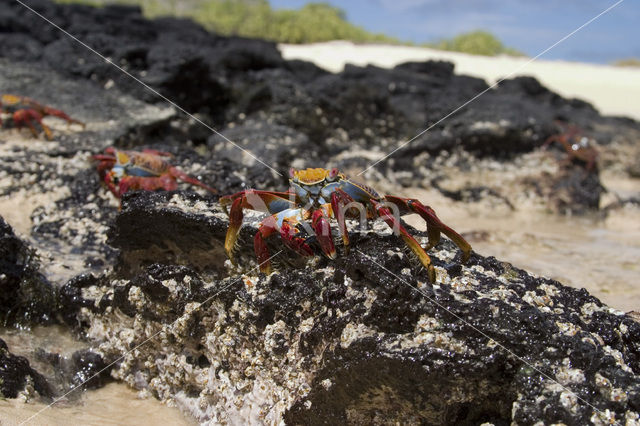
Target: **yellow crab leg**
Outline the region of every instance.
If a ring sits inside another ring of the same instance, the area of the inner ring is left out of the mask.
[[[431,283],[436,282],[436,274],[430,258],[421,246],[406,230],[399,221],[395,218],[390,210],[381,203],[372,199],[370,201],[377,213],[394,231],[397,229],[401,237],[407,245],[414,253],[418,258],[427,271],[427,275]]]

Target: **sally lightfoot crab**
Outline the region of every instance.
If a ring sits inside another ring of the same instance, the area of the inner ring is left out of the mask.
[[[567,154],[567,161],[569,162],[576,160],[584,164],[585,170],[590,171],[594,170],[598,156],[598,150],[595,148],[593,140],[583,135],[579,127],[559,121],[555,123],[561,131],[560,133],[550,136],[541,147],[544,151],[552,142],[556,142],[563,146]]]
[[[389,195],[381,196],[373,189],[350,179],[336,169],[310,168],[305,170],[290,169],[290,189],[285,192],[247,190],[219,198],[220,202],[227,212],[230,222],[225,241],[225,250],[232,262],[234,249],[242,222],[244,209],[251,209],[269,213],[268,217],[261,221],[254,239],[254,248],[262,273],[271,273],[270,257],[266,239],[275,234],[279,234],[283,243],[288,247],[303,256],[310,256],[314,254],[309,238],[302,237],[304,228],[315,238],[323,254],[332,260],[337,256],[329,220],[335,217],[345,250],[349,251],[349,236],[345,222],[346,218],[373,219],[380,217],[400,236],[426,269],[430,280],[435,282],[435,270],[426,251],[439,243],[441,232],[450,238],[463,252],[463,262],[469,258],[472,248],[463,237],[439,220],[433,209],[416,199],[398,197]],[[407,232],[400,220],[400,216],[417,212],[427,223],[428,246],[424,248]]]
[[[118,198],[130,190],[154,190],[158,189],[169,190],[175,190],[178,186],[177,180],[199,186],[213,193],[218,193],[215,189],[188,175],[169,163],[168,159],[172,154],[160,151],[147,149],[140,152],[134,151],[118,150],[110,146],[103,154],[93,155],[92,159],[98,162],[97,169],[101,178],[111,192]]]
[[[26,97],[7,94],[0,96],[0,113],[5,116],[3,122],[0,116],[0,125],[8,127],[11,126],[18,128],[27,127],[35,137],[39,136],[37,126],[41,128],[47,139],[51,140],[53,136],[50,128],[42,122],[43,117],[48,116],[53,116],[64,120],[68,123],[74,123],[84,126],[83,123],[72,118],[62,111],[40,104],[32,99]]]

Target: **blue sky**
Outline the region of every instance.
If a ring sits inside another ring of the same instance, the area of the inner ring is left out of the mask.
[[[502,40],[504,44],[522,51],[531,57],[536,55],[615,3],[615,0],[342,0],[323,0],[344,10],[349,21],[373,32],[379,32],[418,43],[438,40],[477,29],[489,30]],[[543,58],[602,63],[629,57],[640,58],[640,0],[625,0],[617,6],[544,55]],[[296,9],[309,2],[305,0],[270,0],[272,7]]]

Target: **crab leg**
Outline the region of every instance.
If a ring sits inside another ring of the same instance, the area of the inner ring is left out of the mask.
[[[192,184],[203,188],[213,193],[217,193],[217,190],[205,184],[197,179],[190,176],[175,167],[170,167],[170,173],[174,178],[179,179],[184,182]]]
[[[39,112],[34,109],[25,109],[17,111],[13,114],[13,119],[16,127],[20,127],[27,126],[35,137],[37,137],[38,133],[34,125],[34,122],[39,124],[45,134],[47,139],[51,140],[53,137],[51,130],[42,122],[42,116]]]
[[[350,243],[349,236],[345,221],[345,206],[354,200],[345,192],[341,189],[337,188],[331,195],[331,205],[333,213],[337,221],[342,238],[345,250],[345,253],[349,254],[349,245]]]
[[[54,116],[62,119],[68,122],[69,123],[73,123],[78,124],[84,127],[86,125],[82,122],[72,118],[62,111],[60,110],[45,106],[44,107],[38,104],[38,106],[42,108],[42,112],[46,115]]]
[[[229,225],[225,239],[225,250],[232,263],[235,263],[233,256],[233,250],[238,237],[243,218],[243,198],[236,198],[233,202],[229,214]],[[256,248],[256,254],[258,254],[258,250]],[[260,232],[255,236],[257,237]]]
[[[411,213],[417,213],[427,222],[428,245],[425,250],[432,248],[440,241],[440,233],[443,233],[457,245],[463,251],[463,263],[469,259],[471,252],[471,247],[467,241],[459,234],[451,228],[444,224],[437,216],[435,212],[431,207],[423,205],[418,199],[409,199],[386,195],[385,200],[397,205],[402,214]]]
[[[280,193],[265,191],[245,190],[229,196],[222,197],[219,201],[229,216],[229,227],[226,234],[225,243],[225,250],[231,261],[234,262],[232,252],[238,237],[243,218],[243,209],[247,208],[273,214],[282,212],[294,205],[294,202],[284,197],[288,193]],[[231,204],[230,210],[226,209],[229,204]],[[254,239],[254,248],[256,243]]]
[[[424,267],[426,268],[428,277],[431,282],[435,282],[436,276],[435,271],[430,258],[421,246],[406,230],[399,221],[395,218],[390,210],[378,201],[371,199],[370,201],[379,216],[394,230],[398,230],[401,237],[407,245],[416,255]]]
[[[336,259],[336,252],[333,240],[329,221],[321,209],[318,209],[313,212],[312,221],[312,227],[316,235],[317,240],[323,252],[329,259]]]
[[[259,266],[261,272],[267,275],[271,274],[271,267],[269,250],[267,245],[265,239],[271,235],[277,230],[276,225],[276,220],[272,215],[262,221],[254,238],[254,249]],[[227,252],[231,258],[230,252],[228,250]]]

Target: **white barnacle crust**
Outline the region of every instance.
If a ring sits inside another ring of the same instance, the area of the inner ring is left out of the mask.
[[[611,425],[616,424],[616,420],[615,413],[610,411],[609,409],[605,409],[605,410],[594,412],[590,419],[590,420],[594,425],[599,426]]]
[[[379,335],[377,334],[379,333],[363,324],[356,324],[349,322],[344,328],[340,337],[340,344],[342,348],[348,348],[351,344],[353,342],[364,337]]]
[[[561,333],[562,333],[568,336],[573,336],[577,334],[580,330],[580,328],[572,323],[556,321],[556,325],[557,325]]]
[[[564,366],[557,369],[555,375],[556,380],[561,384],[565,386],[571,384],[576,384],[583,383],[585,380],[584,372],[579,369],[569,368],[568,366]]]
[[[523,300],[532,305],[538,307],[542,310],[546,312],[550,312],[549,306],[553,306],[553,301],[547,294],[541,295],[538,294],[534,291],[527,291],[522,298]]]
[[[577,412],[577,409],[579,406],[577,397],[574,392],[568,391],[561,391],[560,398],[560,402],[565,409],[573,413]]]
[[[630,411],[626,411],[625,414],[625,426],[640,426],[640,414],[636,412]]]

